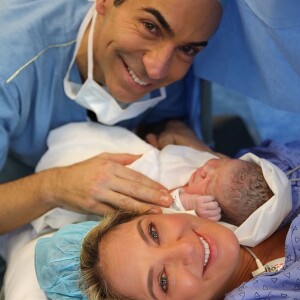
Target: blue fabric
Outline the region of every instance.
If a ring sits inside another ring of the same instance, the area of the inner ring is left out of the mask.
[[[88,231],[99,223],[90,221],[77,224],[66,225],[52,236],[50,237],[39,239],[36,245],[35,256],[35,267],[38,281],[41,288],[50,299],[55,300],[61,300],[78,299],[87,300],[87,297],[84,296],[79,288],[79,284],[80,274],[79,270],[80,266],[80,254],[82,241]]]
[[[281,169],[286,174],[291,170],[299,166],[300,166],[300,141],[295,141],[284,144],[275,141],[267,140],[258,146],[248,149],[243,149],[235,156],[239,157],[248,152],[252,153],[271,162]],[[286,218],[282,225],[282,226],[291,222],[300,212],[300,181],[291,181],[292,195],[292,210]],[[300,178],[300,168],[291,173],[288,177],[291,180],[298,178]]]
[[[49,131],[69,122],[84,121],[87,117],[86,110],[67,98],[63,89],[63,80],[73,55],[78,30],[83,19],[92,2],[87,0],[37,0],[33,1],[23,0],[0,0],[0,27],[4,30],[0,30],[0,66],[0,170],[1,170],[9,153],[14,158],[31,167],[35,166],[46,149],[46,141]],[[167,118],[180,117],[184,116],[188,118],[188,105],[185,94],[186,80],[177,83],[167,87],[167,99],[154,108],[145,113],[140,117],[120,124],[132,129],[145,118],[149,121],[155,121]],[[80,77],[75,67],[71,76],[73,81],[80,81]]]
[[[207,51],[200,53],[194,66],[196,76],[213,81],[247,96],[278,108],[292,112],[300,112],[299,98],[300,90],[300,33],[300,20],[299,16],[300,6],[300,0],[291,0],[287,2],[283,0],[230,0],[225,2],[223,19],[219,29],[208,45]]]
[[[86,119],[86,111],[65,96],[63,89],[63,79],[73,54],[75,42],[80,23],[91,3],[86,0],[54,0],[50,1],[42,0],[37,1],[15,0],[5,1],[1,0],[0,27],[4,29],[0,31],[0,38],[1,42],[0,53],[1,60],[0,79],[0,170],[3,165],[9,150],[12,156],[30,166],[34,167],[46,149],[46,140],[49,130],[72,121],[82,121]]]
[[[236,299],[234,300],[273,299],[299,299],[300,291],[300,214],[292,223],[286,238],[286,245],[285,266],[281,271],[273,273],[269,273],[269,275],[260,275],[256,277],[248,282],[244,283],[239,287],[228,294],[225,299],[229,300]]]

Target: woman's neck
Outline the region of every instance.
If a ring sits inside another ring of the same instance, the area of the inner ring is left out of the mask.
[[[275,233],[270,237],[258,245],[252,248],[250,248],[255,255],[259,258],[263,265],[275,259],[285,256],[285,241],[289,226],[285,226],[285,227]],[[252,272],[258,269],[255,260],[249,252],[241,246],[240,253],[240,261],[238,267],[235,272],[229,285],[227,291],[228,292],[232,290],[240,285],[244,282],[246,282],[252,279]]]

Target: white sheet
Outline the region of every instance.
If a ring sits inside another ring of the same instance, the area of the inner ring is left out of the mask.
[[[35,247],[37,239],[33,239],[18,249],[14,253],[10,258],[7,263],[7,269],[5,275],[5,280],[4,284],[5,292],[5,300],[46,300],[48,299],[44,293],[40,288],[37,279],[35,271],[34,259]],[[45,237],[50,235],[48,233]]]

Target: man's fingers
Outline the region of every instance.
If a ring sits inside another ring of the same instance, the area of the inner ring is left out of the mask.
[[[105,202],[107,206],[108,204],[111,208],[115,209],[119,208],[135,212],[146,213],[144,212],[150,211],[153,213],[161,213],[161,208],[158,206],[153,205],[143,202],[139,201],[136,199],[117,192],[112,192],[114,191],[107,190],[104,196],[105,196]]]
[[[141,182],[137,180],[131,181],[127,179],[118,178],[111,184],[110,188],[115,192],[124,195],[128,196],[132,199],[136,199],[142,202],[147,203],[155,204],[161,206],[168,207],[173,201],[167,190],[163,189],[161,185],[157,186],[155,182],[154,183],[150,182],[146,185],[144,180],[142,184]],[[120,197],[116,198],[119,199]]]
[[[140,173],[129,168],[120,166],[120,167],[116,169],[115,174],[118,178],[128,180],[156,189],[164,189],[166,190],[161,184]]]
[[[76,206],[73,202],[71,208],[69,205],[65,205],[63,208],[76,212],[81,213],[86,213],[90,214],[103,216],[104,215],[107,213],[111,212],[115,209],[113,207],[105,203],[101,202],[98,201],[94,199],[94,200],[86,202],[85,202],[82,204],[77,204]]]
[[[136,160],[141,157],[142,154],[136,155],[134,154],[118,153],[119,154],[107,153],[106,152],[99,155],[102,159],[106,159],[119,163],[123,165],[128,165],[132,163]]]
[[[156,135],[151,133],[149,135],[148,133],[145,137],[145,140],[151,145],[156,148],[158,148],[158,139]]]

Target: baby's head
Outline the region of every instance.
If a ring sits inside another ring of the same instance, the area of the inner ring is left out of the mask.
[[[85,238],[82,245],[80,267],[85,288],[88,299],[175,299],[199,299],[199,295],[206,299],[211,299],[217,296],[223,295],[239,260],[239,244],[233,232],[225,227],[206,219],[185,214],[155,215],[149,214],[138,216],[120,212],[90,231]]]
[[[261,168],[256,163],[237,159],[222,158],[218,159],[210,159],[191,176],[186,188],[186,192],[203,195],[211,195],[215,197],[222,211],[222,220],[237,226],[241,225],[252,213],[272,197],[273,193],[269,187],[263,175]]]

